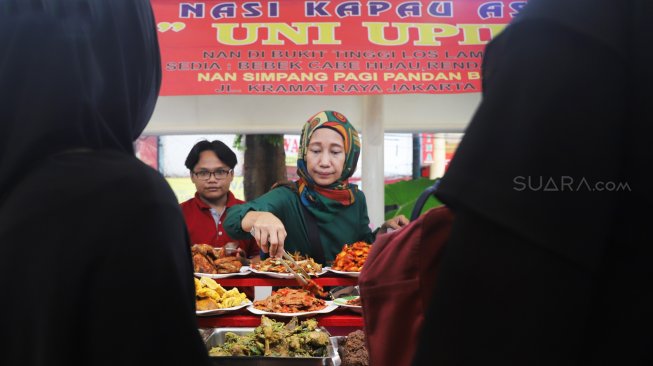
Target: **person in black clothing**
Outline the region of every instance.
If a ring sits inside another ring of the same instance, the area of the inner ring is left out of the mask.
[[[154,16],[148,0],[3,0],[0,4],[0,284],[0,365],[206,365],[210,360],[197,328],[191,256],[184,221],[173,193],[160,174],[135,158],[132,144],[148,123],[157,99],[161,77],[160,60]]]
[[[650,209],[653,203],[649,169],[653,164],[653,152],[649,141],[653,133],[653,91],[653,53],[649,43],[653,36],[653,2],[648,0],[606,1],[531,0],[510,26],[487,46],[483,69],[483,98],[441,183],[438,196],[457,214],[445,252],[414,365],[653,365],[653,297],[650,290],[653,279],[653,215]]]

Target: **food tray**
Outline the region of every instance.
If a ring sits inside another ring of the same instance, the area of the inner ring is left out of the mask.
[[[259,356],[211,356],[210,358],[213,365],[257,366],[282,366],[286,365],[297,366],[340,366],[341,361],[337,351],[338,342],[336,337],[330,337],[331,345],[327,345],[327,352],[328,356],[324,357],[281,357]],[[239,335],[244,335],[253,332],[255,328],[247,328],[233,327],[231,328],[215,328],[206,340],[207,353],[213,347],[223,344],[225,340],[225,334],[230,331]]]

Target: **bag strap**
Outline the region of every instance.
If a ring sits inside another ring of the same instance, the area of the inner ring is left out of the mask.
[[[440,182],[440,178],[437,178],[433,184],[433,185],[425,189],[421,194],[417,200],[411,214],[410,221],[413,221],[419,217],[421,213],[423,207],[427,199],[434,195],[438,187]]]
[[[299,204],[302,208],[304,216],[307,226],[307,233],[312,254],[313,254],[313,259],[318,263],[324,264],[325,262],[324,251],[321,242],[319,234],[319,230],[316,219],[312,213],[300,202]]]

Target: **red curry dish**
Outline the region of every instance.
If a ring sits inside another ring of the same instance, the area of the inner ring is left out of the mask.
[[[270,296],[262,300],[256,301],[253,303],[254,308],[264,311],[278,313],[286,313],[309,312],[323,309],[327,306],[325,301],[315,297],[309,292],[305,290],[299,289],[282,288],[273,292]]]
[[[366,260],[367,260],[368,254],[371,248],[371,245],[365,242],[360,241],[349,245],[345,243],[341,252],[336,255],[332,268],[335,270],[347,272],[360,272],[363,267]]]

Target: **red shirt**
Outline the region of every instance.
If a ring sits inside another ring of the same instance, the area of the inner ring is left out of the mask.
[[[240,248],[246,252],[248,257],[259,255],[259,248],[254,239],[239,240],[235,240],[229,237],[223,227],[223,223],[227,216],[226,209],[219,218],[217,225],[211,212],[211,207],[199,198],[197,191],[194,197],[180,204],[188,230],[191,244],[208,244],[215,247],[221,247],[230,242],[238,242]],[[226,208],[237,205],[245,202],[238,199],[229,191],[227,197]]]

